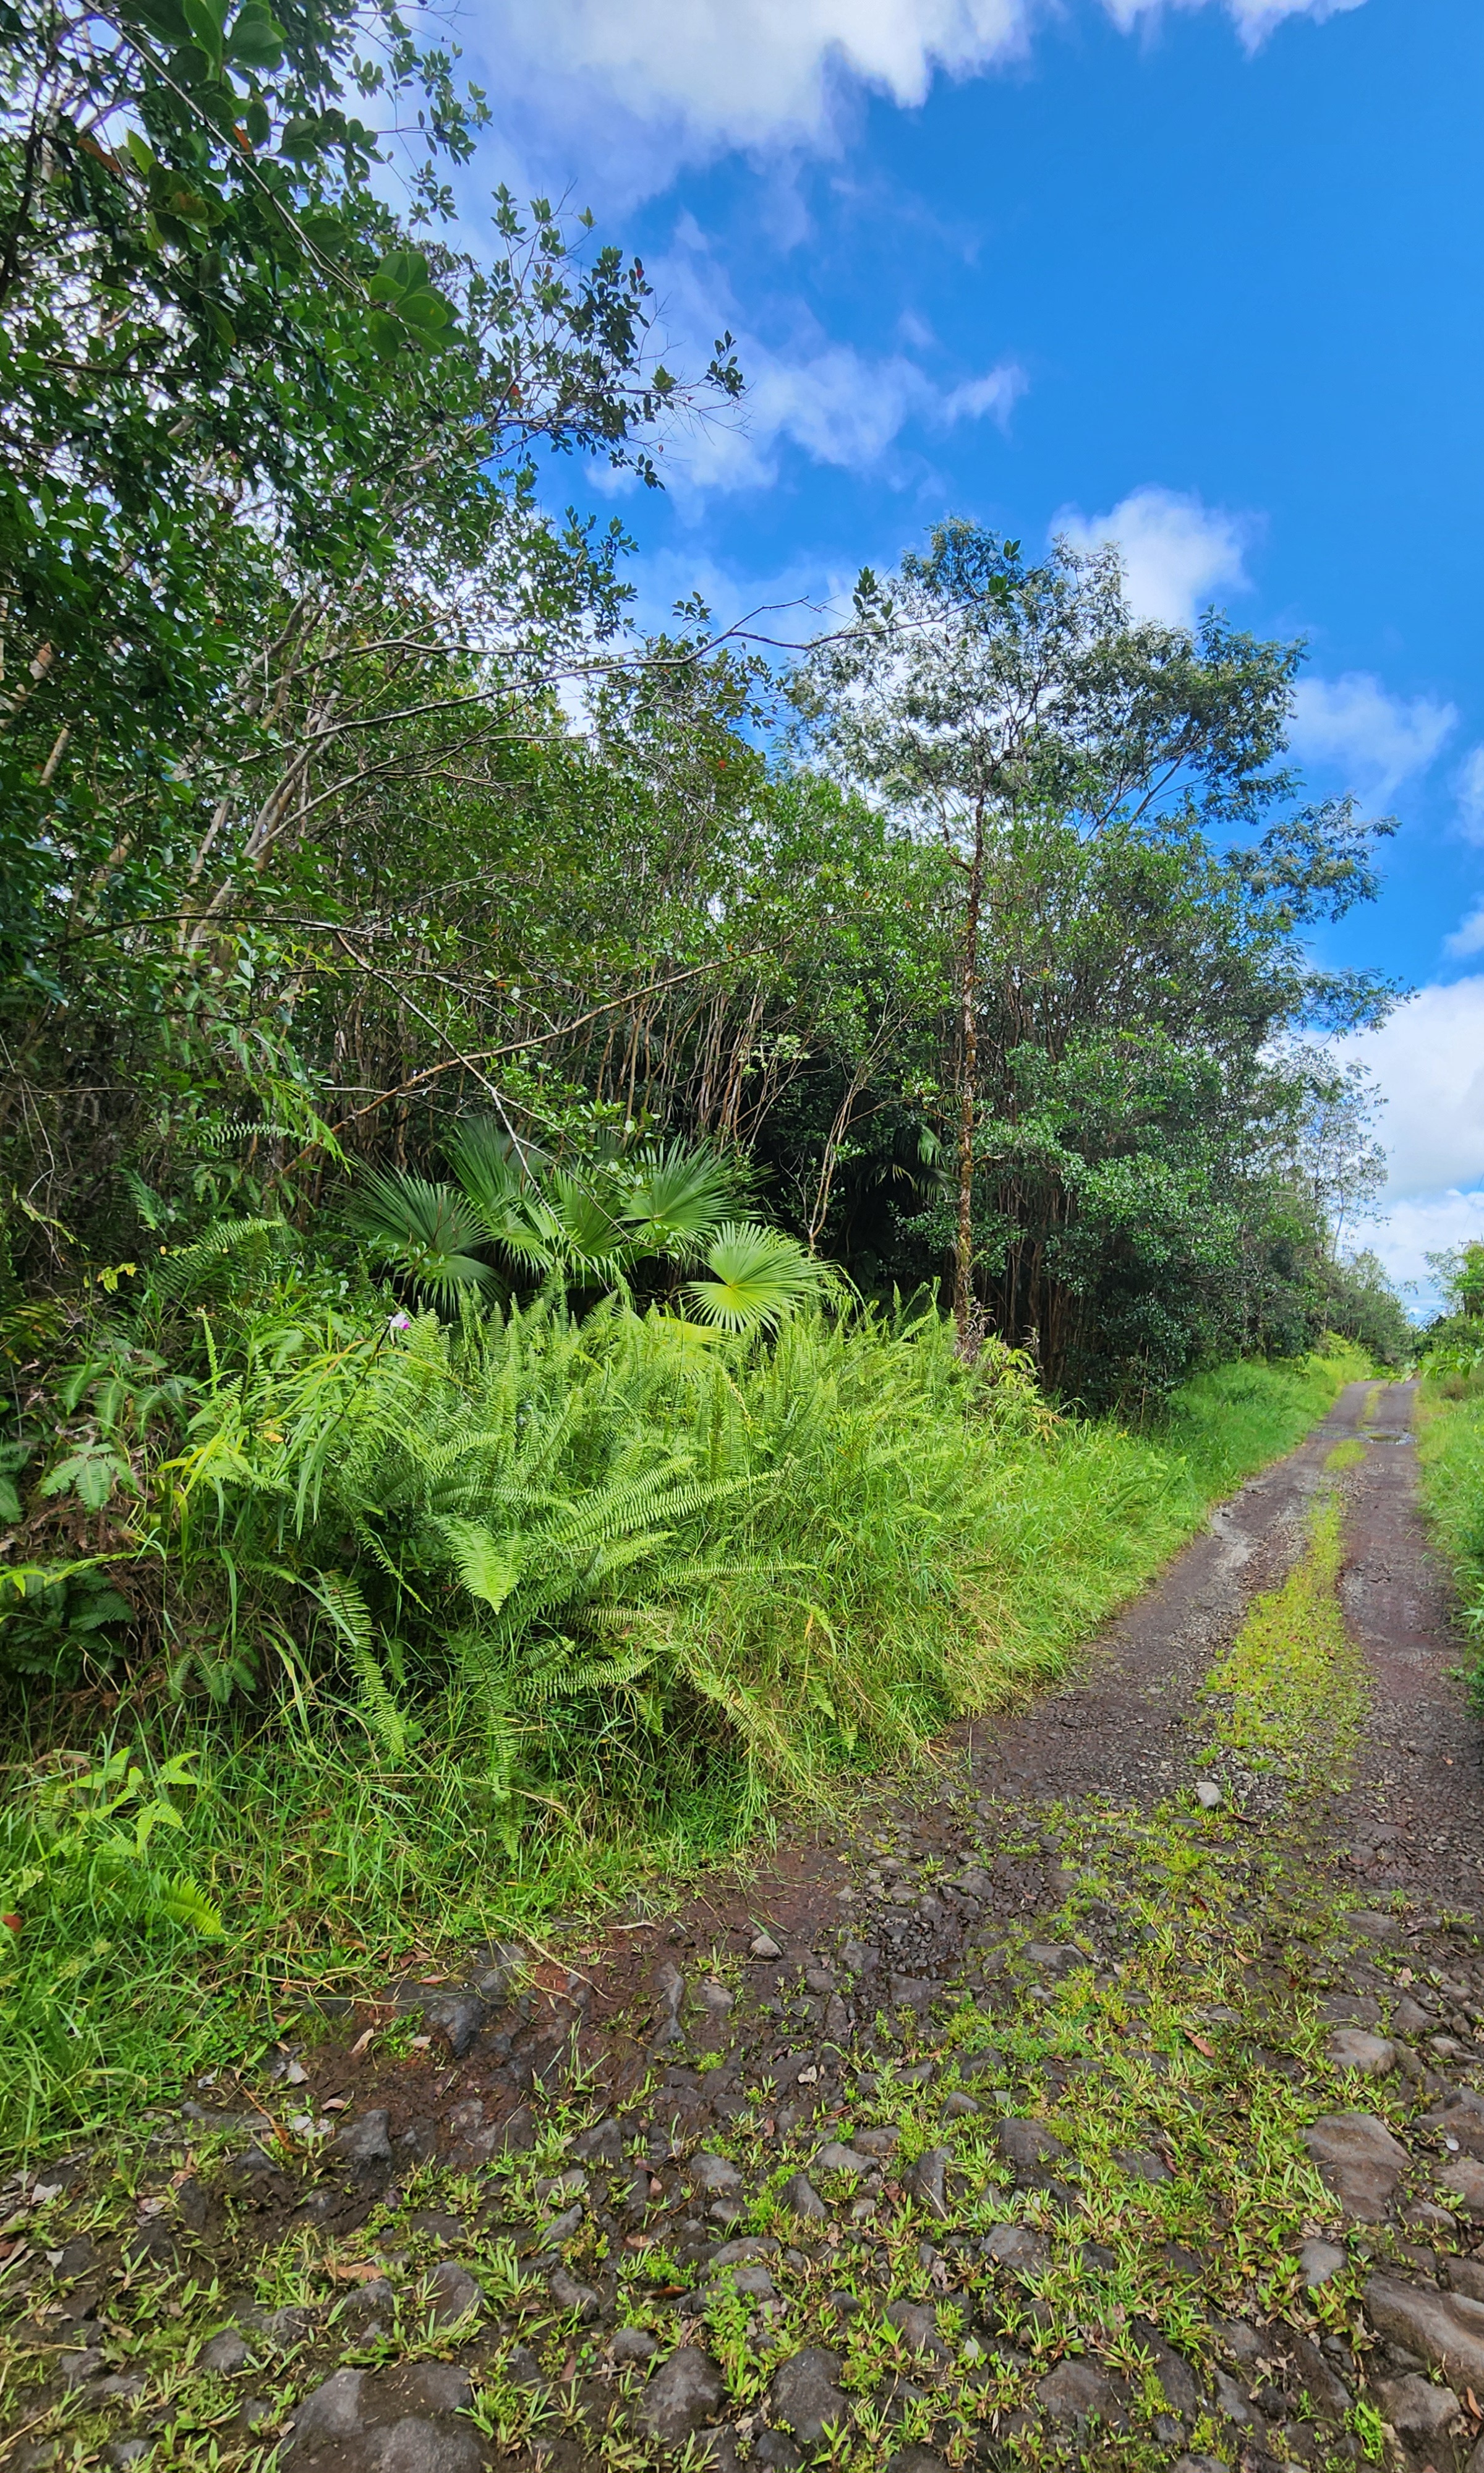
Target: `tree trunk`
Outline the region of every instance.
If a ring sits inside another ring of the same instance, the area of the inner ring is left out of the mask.
[[[969,1354],[973,1301],[972,1261],[973,1140],[975,1125],[977,1061],[976,1001],[978,979],[980,913],[983,892],[985,844],[983,799],[975,804],[972,857],[968,870],[967,909],[961,977],[961,1094],[958,1155],[958,1209],[952,1305],[961,1352]]]

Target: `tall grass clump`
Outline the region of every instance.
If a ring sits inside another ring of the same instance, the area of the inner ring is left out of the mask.
[[[0,1828],[0,2134],[23,2136],[116,2109],[325,1993],[365,1987],[397,1959],[461,1936],[528,1931],[648,1871],[672,1876],[843,1791],[852,1774],[911,1760],[957,1715],[1002,1706],[1062,1671],[1070,1649],[1199,1524],[1211,1497],[1297,1436],[1353,1369],[1338,1358],[1202,1378],[1155,1436],[1053,1415],[1022,1360],[993,1344],[970,1368],[936,1311],[835,1313],[806,1303],[768,1337],[611,1298],[581,1317],[555,1297],[450,1323],[304,1295],[273,1281],[195,1316],[198,1350],[156,1425],[118,1411],[110,1441],[130,1482],[72,1530],[71,1563],[12,1561],[0,1656],[12,1655],[12,1757]],[[162,1334],[145,1367],[157,1393]]]

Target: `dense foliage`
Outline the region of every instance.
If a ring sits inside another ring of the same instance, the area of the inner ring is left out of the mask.
[[[22,1989],[9,2026],[34,2090],[81,2072],[76,1976],[51,1978],[86,1914],[112,1920],[78,1965],[103,2016],[131,1934],[216,1932],[247,1853],[205,1832],[178,1866],[159,1852],[251,1774],[316,1844],[317,1778],[370,1795],[400,1885],[482,1832],[514,1884],[554,1812],[591,1871],[602,1836],[727,1837],[783,1780],[815,1792],[845,1762],[910,1751],[948,1717],[1036,1674],[1333,1389],[1338,1360],[1305,1357],[1328,1331],[1394,1359],[1411,1343],[1376,1263],[1339,1246],[1378,1174],[1364,1092],[1323,1041],[1384,1012],[1384,988],[1314,971],[1304,931],[1374,892],[1376,822],[1304,804],[1281,762],[1300,646],[1135,623],[1113,555],[1025,561],[1016,543],[950,522],[788,671],[688,603],[652,641],[627,632],[622,531],[552,511],[562,457],[599,457],[654,485],[665,429],[740,393],[729,337],[689,383],[654,359],[644,270],[537,202],[463,245],[450,195],[485,115],[449,48],[419,49],[389,0],[13,0],[0,71],[0,1330],[12,1418],[0,1453],[0,1693],[26,1758],[6,1841]],[[1088,1407],[1143,1420],[1171,1449],[1078,1418]],[[1223,1360],[1267,1357],[1301,1370],[1203,1377]],[[1229,1435],[1184,1450],[1203,1398]]]

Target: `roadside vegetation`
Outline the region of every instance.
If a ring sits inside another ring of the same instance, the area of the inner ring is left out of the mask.
[[[1459,1595],[1461,1625],[1470,1644],[1471,1697],[1479,1714],[1484,1716],[1484,1242],[1472,1242],[1428,1259],[1444,1292],[1444,1309],[1419,1339],[1423,1379],[1421,1451],[1425,1503],[1437,1542],[1451,1564]]]
[[[464,245],[451,197],[485,117],[450,49],[419,52],[390,5],[129,2],[103,46],[85,9],[17,0],[0,72],[0,1351],[10,1416],[0,1453],[0,2070],[6,2132],[98,2115],[440,1934],[501,1929],[720,1849],[1042,1680],[1246,1473],[1294,1441],[1352,1370],[1406,1357],[1408,1327],[1376,1262],[1340,1242],[1380,1173],[1364,1084],[1325,1043],[1385,1015],[1384,986],[1312,967],[1305,932],[1371,897],[1389,819],[1305,802],[1282,757],[1301,645],[1136,621],[1114,554],[1047,553],[948,520],[791,663],[687,601],[660,636],[633,632],[623,534],[548,502],[561,455],[657,485],[665,436],[742,393],[730,337],[687,378],[655,357],[643,268],[537,200]]]

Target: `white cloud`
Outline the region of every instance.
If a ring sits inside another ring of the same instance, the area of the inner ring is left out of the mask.
[[[1401,1198],[1434,1195],[1484,1182],[1484,976],[1471,975],[1448,985],[1429,985],[1400,1005],[1382,1026],[1343,1044],[1372,1070],[1388,1104],[1380,1130],[1390,1160],[1389,1195]]]
[[[1421,1284],[1410,1309],[1425,1317],[1439,1303],[1424,1260],[1426,1255],[1484,1235],[1484,976],[1472,975],[1448,985],[1429,985],[1402,1004],[1380,1028],[1340,1044],[1373,1072],[1387,1103],[1378,1130],[1389,1156],[1389,1183],[1376,1218],[1351,1231],[1352,1243],[1374,1248],[1394,1279]]]
[[[1428,768],[1458,721],[1456,708],[1426,696],[1407,699],[1392,695],[1374,675],[1349,673],[1336,680],[1302,679],[1296,686],[1290,742],[1293,754],[1303,762],[1331,767],[1364,799],[1388,800],[1405,780]]]
[[[1002,427],[1028,381],[1017,364],[1008,360],[979,378],[944,391],[915,363],[900,355],[874,357],[832,343],[799,358],[774,355],[753,341],[743,347],[749,388],[737,411],[698,425],[670,447],[668,477],[677,488],[734,490],[770,485],[777,476],[781,449],[791,444],[820,464],[856,471],[878,470],[910,421],[946,427],[964,420],[993,417]]]
[[[1038,25],[1059,13],[1058,0],[623,0],[478,1],[469,22],[471,45],[499,75],[490,81],[505,102],[511,135],[563,170],[599,165],[611,184],[636,194],[666,182],[681,163],[705,161],[729,149],[827,149],[838,142],[842,105],[861,90],[882,93],[901,107],[922,104],[937,74],[965,79],[1024,57]],[[1362,0],[1173,0],[1181,8],[1220,5],[1252,49],[1286,16],[1323,19]],[[1161,13],[1165,0],[1102,0],[1109,13],[1126,32]]]
[[[1464,833],[1471,840],[1484,843],[1484,745],[1474,745],[1465,759],[1457,782],[1458,819]]]
[[[1484,1192],[1455,1190],[1388,1203],[1383,1219],[1358,1224],[1346,1239],[1350,1250],[1373,1249],[1397,1285],[1412,1284],[1416,1291],[1405,1299],[1411,1314],[1424,1322],[1440,1309],[1442,1301],[1426,1262],[1426,1256],[1484,1237]]]
[[[1363,5],[1363,0],[1223,0],[1248,49],[1256,49],[1283,20],[1295,16],[1306,16],[1319,22]],[[1103,0],[1110,13],[1123,31],[1131,31],[1139,21],[1162,16],[1166,7],[1191,9],[1206,6],[1208,0]]]
[[[1185,626],[1222,590],[1246,590],[1245,550],[1255,528],[1251,517],[1206,507],[1198,496],[1149,485],[1135,490],[1107,515],[1088,517],[1075,509],[1063,509],[1051,528],[1085,551],[1114,541],[1122,553],[1127,595],[1137,617]]]
[[[798,301],[771,300],[774,339],[750,331],[725,274],[692,217],[679,219],[672,253],[651,269],[662,310],[663,348],[685,366],[699,366],[721,324],[734,332],[748,388],[739,404],[696,421],[674,436],[665,447],[665,478],[676,493],[767,487],[776,479],[784,448],[792,445],[821,465],[857,472],[879,471],[911,422],[939,430],[988,418],[1003,428],[1028,383],[1024,371],[1009,356],[980,374],[956,382],[940,381],[903,351],[874,355],[829,339]]]
[[[1484,951],[1484,903],[1480,903],[1463,920],[1458,927],[1445,939],[1445,949],[1449,955],[1459,958],[1471,957]]]

